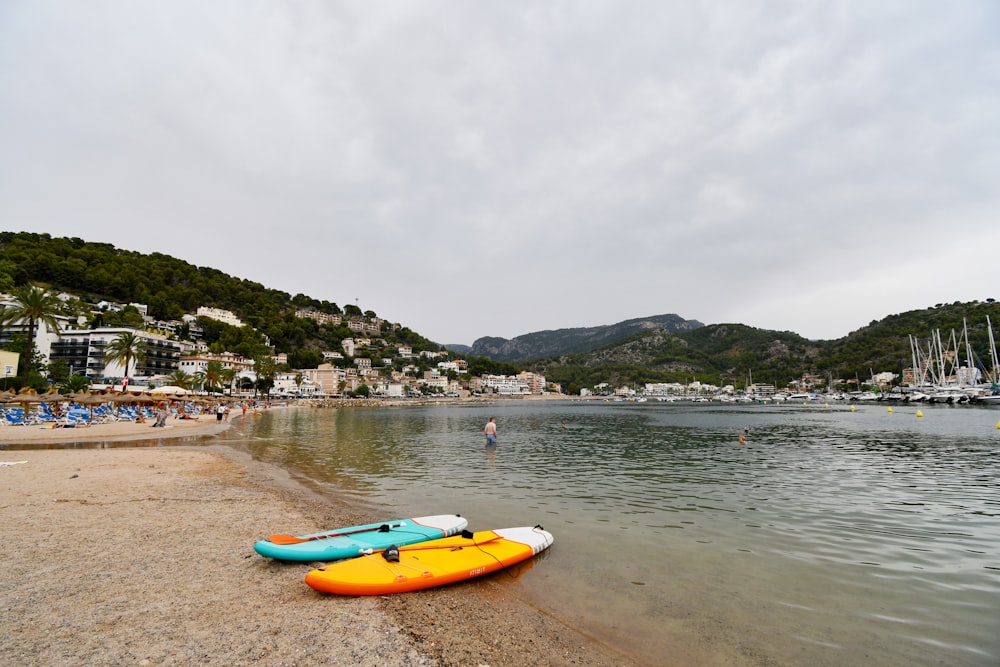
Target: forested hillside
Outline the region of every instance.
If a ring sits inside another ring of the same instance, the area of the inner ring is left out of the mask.
[[[251,326],[267,335],[276,351],[289,353],[293,366],[314,367],[322,349],[338,349],[341,339],[355,335],[345,326],[319,325],[315,320],[294,317],[295,309],[304,308],[325,313],[374,318],[376,314],[351,304],[342,309],[335,303],[317,300],[302,294],[293,296],[248,280],[231,277],[215,269],[197,266],[160,253],[147,255],[117,248],[109,244],[88,242],[77,238],[54,238],[47,234],[0,232],[0,292],[27,281],[85,297],[89,301],[135,302],[147,305],[151,316],[160,320],[176,320],[186,313],[194,313],[200,305],[230,310]],[[387,327],[383,337],[411,346],[415,351],[440,347],[404,326],[394,331]]]

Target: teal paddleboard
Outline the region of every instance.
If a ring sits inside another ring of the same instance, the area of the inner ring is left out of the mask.
[[[401,546],[454,535],[465,529],[468,524],[467,520],[459,515],[437,515],[404,519],[347,527],[303,535],[272,535],[268,538],[255,543],[254,548],[257,553],[263,556],[276,559],[307,562],[318,561],[331,561],[354,557],[369,550],[380,550],[392,545]]]

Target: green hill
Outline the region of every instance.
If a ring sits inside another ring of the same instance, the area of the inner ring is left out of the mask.
[[[158,253],[148,255],[116,248],[109,244],[87,242],[77,238],[54,238],[47,234],[0,232],[0,290],[28,282],[44,285],[52,289],[80,296],[93,303],[104,300],[126,304],[134,302],[147,305],[149,315],[158,320],[175,320],[204,306],[229,310],[250,326],[266,335],[277,353],[288,353],[292,367],[314,367],[320,358],[320,350],[338,350],[342,339],[356,335],[346,326],[319,325],[314,319],[294,317],[298,308],[371,320],[378,315],[352,304],[341,309],[337,304],[298,294],[293,296],[248,280],[231,277],[215,269],[198,266]],[[408,345],[416,351],[441,349],[438,345],[404,327],[383,326],[382,337],[389,342]],[[230,351],[251,356],[247,350],[231,349]],[[213,330],[227,327],[213,324]]]

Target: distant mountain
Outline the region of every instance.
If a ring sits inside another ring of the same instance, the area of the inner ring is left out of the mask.
[[[571,328],[525,334],[511,339],[495,337],[486,337],[476,340],[468,351],[472,355],[510,363],[589,352],[622,341],[642,332],[661,331],[674,334],[695,330],[705,325],[695,320],[686,320],[675,314],[666,314],[628,320],[615,324],[584,328]]]
[[[472,348],[468,345],[462,344],[446,344],[442,346],[450,351],[460,355],[465,355],[469,354]]]
[[[835,340],[808,340],[794,333],[759,329],[740,324],[713,324],[675,334],[660,330],[650,330],[590,351],[537,360],[525,365],[566,387],[589,387],[603,381],[615,386],[638,385],[647,382],[684,382],[696,379],[714,384],[732,384],[742,387],[752,373],[753,380],[781,386],[805,373],[812,373],[823,379],[841,379],[852,384],[870,378],[871,374],[886,371],[899,375],[911,364],[910,336],[914,337],[926,354],[932,332],[939,331],[946,347],[963,365],[970,354],[984,377],[993,371],[987,321],[995,327],[1000,320],[1000,304],[991,298],[985,301],[945,304],[888,316]]]

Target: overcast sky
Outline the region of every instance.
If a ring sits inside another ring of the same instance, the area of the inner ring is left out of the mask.
[[[72,236],[145,253],[160,252],[273,288],[367,309],[443,344],[602,324],[666,312],[710,323],[735,322],[822,339],[837,338],[888,315],[943,303],[1000,297],[1000,4],[992,0],[537,2],[458,1],[295,2],[2,0],[0,4],[0,229]]]

